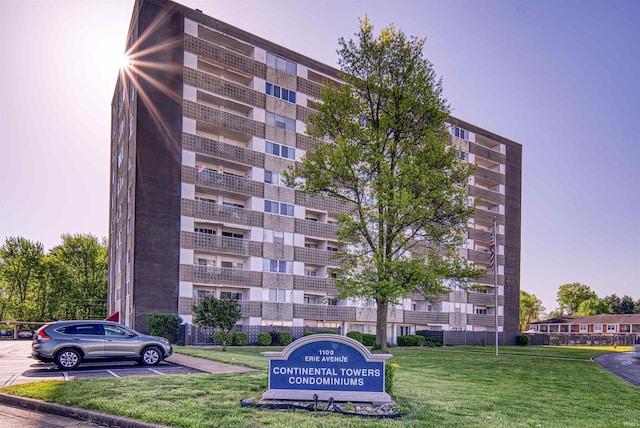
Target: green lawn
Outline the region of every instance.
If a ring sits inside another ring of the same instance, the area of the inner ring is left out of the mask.
[[[422,349],[392,348],[393,361],[401,366],[396,370],[395,397],[400,405],[411,410],[411,414],[400,420],[375,420],[301,411],[270,411],[239,407],[239,399],[252,397],[258,398],[267,385],[267,360],[259,354],[268,348],[230,348],[226,354],[217,349],[177,348],[178,352],[203,356],[220,361],[246,365],[260,370],[253,372],[210,375],[186,375],[75,380],[70,382],[49,381],[3,388],[2,392],[82,407],[177,427],[406,427],[613,427],[640,426],[640,390],[602,369],[588,358],[602,351],[594,348],[504,347],[497,358],[489,347],[455,347],[443,349]],[[539,357],[566,357],[578,359],[544,358]]]

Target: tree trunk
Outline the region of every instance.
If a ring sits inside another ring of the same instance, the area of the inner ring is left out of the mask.
[[[376,348],[380,349],[381,353],[388,353],[387,342],[387,327],[388,305],[389,304],[387,300],[380,300],[376,299],[377,307],[376,334]]]

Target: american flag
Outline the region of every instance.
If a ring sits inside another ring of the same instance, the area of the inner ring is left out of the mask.
[[[490,247],[490,271],[493,272],[495,268],[495,237],[496,231],[494,225],[494,229],[491,236]]]

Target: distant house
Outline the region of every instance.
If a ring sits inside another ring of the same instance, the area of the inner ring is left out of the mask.
[[[543,333],[593,333],[598,334],[602,333],[617,334],[640,334],[640,314],[600,314],[591,316],[566,316],[553,318],[527,324],[527,330],[533,330]]]

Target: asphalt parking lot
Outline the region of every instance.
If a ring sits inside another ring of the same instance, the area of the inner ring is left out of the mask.
[[[626,352],[622,353],[613,353],[601,355],[594,358],[594,361],[601,366],[636,386],[640,388],[640,359],[634,357],[634,353],[630,352]]]
[[[200,371],[164,361],[155,367],[141,366],[131,362],[123,362],[83,364],[77,369],[72,371],[65,371],[58,369],[53,363],[43,363],[31,358],[31,340],[18,340],[6,339],[0,341],[0,385],[5,386],[16,384],[45,380],[69,380],[86,378],[117,377],[150,375],[163,375],[201,373]]]

